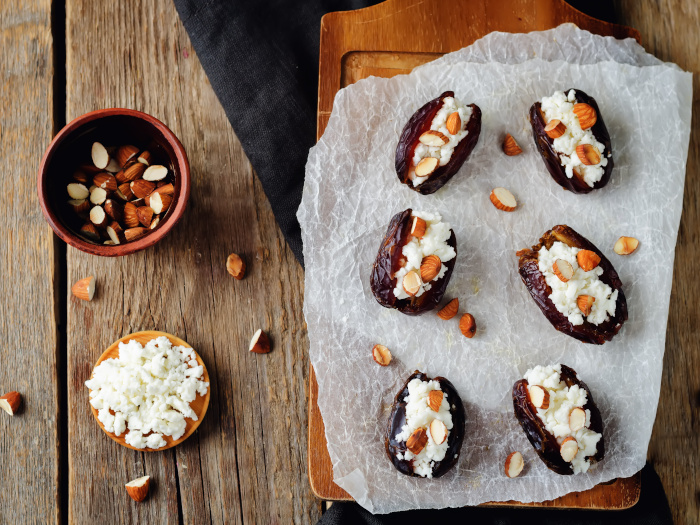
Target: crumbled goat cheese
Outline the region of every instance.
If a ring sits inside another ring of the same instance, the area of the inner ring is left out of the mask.
[[[583,408],[587,401],[587,392],[576,384],[569,388],[560,378],[561,364],[552,366],[536,366],[523,374],[529,386],[539,385],[549,391],[549,407],[545,410],[537,408],[537,414],[544,424],[546,429],[556,438],[558,443],[562,443],[565,438],[570,436],[576,439],[579,449],[578,453],[571,462],[574,474],[587,472],[591,465],[588,457],[595,455],[598,441],[602,438],[602,434],[593,431],[588,428],[590,424],[590,410],[586,409],[586,422],[584,427],[572,433],[569,424],[569,417],[571,410],[577,407]]]
[[[586,318],[589,323],[599,325],[615,315],[618,292],[600,280],[599,276],[603,274],[603,269],[599,266],[588,272],[583,271],[578,265],[576,255],[580,250],[557,241],[552,246],[549,250],[543,246],[538,253],[538,266],[552,292],[549,297],[559,312],[566,316],[571,324],[575,326],[583,324],[584,316],[577,304],[577,296],[582,295],[588,295],[595,298],[591,312]],[[562,259],[570,263],[574,269],[574,276],[567,282],[562,282],[555,274],[553,268],[554,262],[558,259]]]
[[[144,346],[134,340],[119,344],[119,357],[105,360],[94,369],[92,378],[85,383],[90,390],[90,403],[98,412],[98,419],[104,426],[105,430],[119,436],[128,429],[125,439],[126,443],[136,448],[161,448],[167,444],[162,436],[171,436],[175,441],[184,434],[186,426],[185,417],[197,421],[197,416],[189,404],[199,395],[205,396],[210,383],[202,381],[203,367],[197,363],[194,350],[183,346],[173,346],[169,339],[163,336],[150,341]]]
[[[433,411],[428,405],[429,393],[434,390],[441,390],[439,383],[435,380],[423,381],[419,378],[415,378],[408,383],[408,394],[405,399],[406,405],[406,423],[395,437],[398,442],[405,442],[416,429],[425,427],[428,437],[428,442],[421,452],[417,456],[407,449],[403,455],[397,452],[397,458],[408,461],[413,460],[412,468],[415,473],[423,477],[432,478],[432,470],[435,463],[443,460],[447,452],[450,431],[453,427],[452,416],[449,409],[448,394],[443,391],[443,398],[438,412]],[[437,445],[433,439],[428,427],[434,419],[442,420],[448,430],[447,437],[442,444]]]
[[[572,88],[567,94],[557,90],[551,97],[544,97],[541,101],[541,109],[544,114],[546,123],[555,119],[560,120],[566,127],[566,132],[560,137],[553,139],[553,148],[559,155],[562,165],[565,169],[566,176],[571,179],[574,175],[574,168],[590,188],[603,177],[604,169],[608,162],[608,155],[604,155],[605,147],[602,143],[598,142],[590,129],[582,130],[577,115],[572,111],[576,101],[575,92]],[[601,162],[596,165],[583,165],[576,152],[576,147],[581,144],[589,144],[595,146],[601,154]]]
[[[412,165],[409,172],[409,178],[413,180],[413,185],[418,186],[430,177],[416,177],[414,171],[415,167],[423,158],[432,157],[440,159],[439,165],[444,166],[449,162],[455,148],[460,141],[469,134],[466,128],[472,114],[472,108],[463,104],[457,99],[453,97],[446,97],[441,108],[436,114],[429,129],[440,132],[450,140],[442,146],[436,147],[430,147],[420,142],[414,150]],[[447,118],[456,111],[459,115],[462,123],[461,130],[455,135],[450,134],[446,126]]]
[[[410,297],[403,288],[403,277],[410,271],[415,269],[419,270],[424,257],[434,254],[439,257],[442,263],[441,270],[431,282],[436,281],[445,275],[447,268],[444,263],[449,261],[456,256],[455,249],[447,243],[451,235],[451,228],[449,223],[443,222],[439,214],[433,213],[413,211],[411,216],[416,216],[426,221],[426,232],[422,238],[410,237],[410,241],[401,249],[406,261],[405,265],[395,273],[396,285],[393,293],[397,299],[406,299]],[[431,283],[423,283],[415,296],[419,297],[426,291],[431,289]]]

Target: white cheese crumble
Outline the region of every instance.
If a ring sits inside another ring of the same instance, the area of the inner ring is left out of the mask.
[[[438,412],[433,411],[428,405],[429,393],[434,390],[441,390],[439,383],[434,380],[424,381],[416,377],[408,383],[408,394],[405,398],[406,406],[406,423],[399,434],[395,436],[396,441],[405,442],[417,428],[425,428],[428,436],[428,442],[421,452],[417,456],[407,449],[404,454],[397,453],[397,458],[409,461],[413,460],[412,466],[414,473],[423,477],[432,478],[432,470],[435,463],[443,460],[447,452],[450,431],[453,427],[452,416],[449,409],[448,395],[444,391],[441,405]],[[442,421],[448,430],[447,437],[443,443],[439,445],[434,442],[428,426],[435,419]]]
[[[595,298],[590,314],[585,318],[590,324],[599,325],[615,315],[618,292],[600,280],[599,276],[603,274],[603,269],[599,266],[588,272],[583,271],[578,264],[576,255],[581,250],[556,241],[549,250],[543,246],[538,253],[538,266],[552,292],[548,297],[560,313],[567,317],[570,323],[575,326],[583,324],[584,316],[577,304],[577,296],[582,295],[588,295]],[[553,268],[554,263],[558,258],[570,263],[574,269],[574,276],[567,282],[562,282],[555,274]]]
[[[441,216],[436,213],[413,211],[411,216],[416,216],[426,221],[426,231],[422,238],[410,237],[410,241],[402,247],[402,253],[407,262],[395,273],[396,285],[393,293],[397,299],[406,299],[410,297],[403,288],[403,277],[410,271],[415,269],[419,271],[423,258],[429,255],[437,255],[442,263],[440,271],[431,282],[437,281],[445,275],[447,268],[444,263],[449,261],[456,256],[455,249],[447,243],[452,233],[449,223],[443,222]],[[421,283],[421,287],[415,296],[419,297],[426,291],[431,289],[431,283]]]
[[[565,169],[566,176],[571,179],[574,175],[574,168],[581,175],[584,181],[589,187],[593,187],[603,176],[610,154],[604,155],[605,146],[597,141],[591,129],[582,130],[577,115],[573,112],[573,108],[576,103],[575,90],[571,89],[567,94],[557,90],[551,97],[544,97],[541,101],[541,108],[545,118],[545,124],[555,119],[560,120],[566,127],[565,133],[560,137],[553,139],[553,148],[559,155],[561,164]],[[595,146],[601,154],[601,163],[594,165],[583,165],[576,152],[576,147],[581,144],[589,144]]]
[[[542,420],[547,430],[556,438],[560,445],[565,438],[570,436],[576,439],[579,450],[571,463],[574,474],[587,472],[591,465],[587,458],[596,454],[597,444],[603,435],[589,429],[590,423],[590,410],[586,409],[586,422],[584,427],[574,432],[569,428],[569,417],[571,410],[577,407],[583,408],[587,401],[587,392],[576,384],[569,388],[564,382],[560,380],[561,364],[551,366],[536,366],[525,373],[524,377],[529,386],[539,385],[549,391],[549,406],[546,410],[536,409],[538,417]]]
[[[457,99],[453,97],[447,97],[443,100],[443,104],[436,114],[429,129],[440,132],[449,139],[447,143],[442,146],[436,147],[430,147],[419,142],[415,149],[412,162],[409,172],[409,177],[413,182],[414,187],[418,186],[430,177],[415,177],[415,168],[422,159],[428,157],[432,157],[440,159],[439,166],[445,166],[450,160],[454,149],[461,140],[468,135],[466,128],[472,114],[472,108],[462,103]],[[459,115],[461,120],[461,129],[457,134],[453,135],[448,131],[446,126],[447,118],[456,111]]]
[[[198,364],[194,350],[183,346],[173,346],[167,337],[161,336],[146,343],[145,347],[135,340],[119,344],[119,357],[105,360],[94,369],[92,377],[85,384],[90,390],[90,403],[98,412],[98,418],[107,432],[113,433],[118,436],[129,430],[125,437],[126,443],[136,448],[161,448],[167,444],[162,436],[171,436],[175,441],[184,434],[186,426],[185,417],[197,421],[197,415],[190,406],[197,394],[205,396],[210,384],[199,379],[203,376],[203,366]]]

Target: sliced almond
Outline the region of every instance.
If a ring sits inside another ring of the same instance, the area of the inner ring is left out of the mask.
[[[116,173],[120,171],[121,170],[121,166],[120,166],[115,158],[110,158],[109,162],[105,168],[106,171],[112,173]]]
[[[427,434],[426,429],[421,427],[415,430],[409,437],[406,442],[407,449],[415,455],[418,455],[424,448],[428,442],[428,438]]]
[[[143,179],[149,181],[159,181],[164,180],[168,173],[168,168],[164,166],[160,165],[151,165],[144,171],[143,175]]]
[[[571,432],[575,432],[585,427],[586,421],[586,413],[584,409],[579,407],[576,407],[571,410],[569,417],[569,425]]]
[[[92,223],[99,228],[105,226],[107,221],[107,216],[104,210],[101,206],[96,206],[91,209],[89,214],[89,218]]]
[[[450,302],[445,305],[441,310],[439,310],[437,315],[444,320],[450,320],[457,315],[459,308],[459,298],[453,298]]]
[[[575,458],[578,453],[578,444],[575,438],[571,437],[566,437],[562,442],[560,446],[560,453],[562,458],[565,462],[569,463]]]
[[[405,274],[402,281],[402,285],[406,293],[410,296],[414,296],[420,289],[422,283],[420,275],[417,270],[412,270]]]
[[[524,467],[524,462],[521,452],[515,451],[510,454],[506,459],[505,464],[505,473],[507,477],[512,478],[519,476],[522,471]]]
[[[104,209],[107,215],[114,220],[118,222],[122,220],[123,213],[123,209],[121,204],[111,199],[107,199],[104,204]]]
[[[621,236],[616,242],[614,246],[614,250],[617,254],[622,255],[628,255],[633,253],[637,249],[639,244],[639,240],[635,238],[631,237],[627,237]]]
[[[270,342],[268,337],[266,333],[260,329],[258,329],[251,340],[249,347],[249,351],[254,353],[263,354],[269,353],[271,350]]]
[[[515,210],[517,206],[517,201],[510,191],[504,188],[499,187],[492,190],[490,195],[490,199],[494,206],[502,211],[511,212]]]
[[[116,245],[121,244],[122,240],[126,241],[125,237],[124,232],[121,227],[117,222],[113,222],[108,226],[106,227],[106,231],[112,241]]]
[[[429,255],[423,258],[420,268],[420,273],[422,282],[427,283],[431,281],[436,278],[439,274],[442,268],[442,264],[438,256],[433,254],[434,255]]]
[[[137,161],[142,164],[146,166],[150,165],[151,155],[149,151],[144,151],[137,156]]]
[[[90,207],[90,204],[87,199],[78,200],[72,199],[68,201],[68,205],[72,207],[75,213],[82,214],[88,211]]]
[[[435,444],[439,445],[445,442],[448,433],[447,428],[443,421],[438,419],[434,419],[429,426],[430,434]]]
[[[550,138],[555,139],[561,137],[565,133],[567,128],[561,121],[557,119],[553,119],[547,123],[544,129],[545,132]]]
[[[597,253],[590,250],[582,249],[577,254],[577,262],[580,268],[585,272],[591,271],[597,267],[601,261],[601,257]]]
[[[595,146],[588,144],[581,144],[576,147],[576,152],[578,157],[582,164],[587,165],[598,165],[601,161],[601,155],[599,150]]]
[[[511,156],[516,156],[522,153],[522,149],[512,135],[508,133],[505,136],[502,146],[503,151],[506,155]]]
[[[448,143],[449,139],[442,133],[438,131],[434,130],[430,130],[425,132],[419,137],[419,141],[423,144],[430,147],[440,147]]]
[[[416,176],[421,177],[426,177],[432,174],[437,168],[439,163],[439,159],[432,157],[426,157],[421,160],[415,168],[415,172]]]
[[[98,187],[104,189],[109,192],[112,192],[117,190],[118,185],[115,177],[109,173],[102,172],[95,175],[93,179],[93,184]]]
[[[427,403],[431,410],[435,412],[439,412],[442,402],[444,394],[441,390],[431,390],[428,395]]]
[[[17,391],[13,391],[0,396],[0,407],[11,416],[14,416],[18,411],[21,404],[21,396]]]
[[[84,184],[78,183],[71,183],[67,185],[67,191],[72,200],[84,200],[88,198],[90,194],[88,188]]]
[[[95,226],[95,225],[90,222],[86,222],[86,223],[82,225],[80,232],[82,236],[88,240],[93,242],[97,242],[101,239],[98,231]]]
[[[94,276],[90,276],[76,282],[71,289],[73,295],[78,298],[85,301],[90,301],[93,299],[96,287],[95,284],[95,280]]]
[[[561,259],[556,259],[554,263],[552,268],[555,275],[563,282],[568,282],[572,278],[574,274],[574,270],[572,265],[568,261]]]
[[[425,221],[421,217],[414,216],[413,218],[411,230],[411,235],[418,238],[422,238],[425,233],[427,225]]]
[[[244,278],[246,270],[246,265],[242,258],[238,254],[232,253],[227,257],[226,266],[228,273],[238,280],[242,280]]]
[[[150,484],[150,476],[145,476],[134,480],[130,482],[125,485],[127,492],[132,499],[137,502],[142,502],[147,496]]]
[[[448,131],[451,135],[455,135],[460,132],[462,127],[462,123],[461,118],[458,112],[452,112],[447,118],[446,123],[446,127]]]
[[[592,307],[595,301],[595,297],[588,295],[579,295],[577,298],[577,305],[580,310],[584,316],[589,316],[592,310]]]
[[[375,344],[372,350],[372,354],[373,358],[379,365],[384,366],[388,366],[392,359],[391,353],[387,347],[383,345]]]
[[[106,149],[102,144],[98,142],[93,142],[91,150],[91,155],[94,166],[100,169],[105,169],[109,163],[110,158],[109,154]]]
[[[465,337],[469,338],[473,338],[475,334],[476,330],[476,324],[473,315],[469,313],[465,313],[461,318],[459,324],[460,330]]]
[[[597,121],[597,113],[593,107],[585,103],[578,103],[573,106],[573,111],[577,116],[579,121],[580,127],[584,130],[591,128]]]
[[[149,228],[150,229],[152,230],[156,228],[160,222],[161,219],[160,216],[155,216],[153,219]]]
[[[90,193],[90,201],[92,204],[99,205],[103,204],[107,198],[107,192],[105,189],[98,187],[93,187]]]
[[[533,385],[528,387],[529,397],[530,401],[535,408],[546,410],[549,408],[550,400],[550,396],[549,391],[541,386],[537,385]]]
[[[155,189],[155,183],[150,181],[146,181],[142,179],[138,179],[130,182],[130,188],[132,192],[136,198],[144,198],[150,195]]]
[[[165,212],[169,207],[172,201],[172,197],[166,194],[162,194],[155,191],[149,195],[145,198],[146,204],[152,208],[155,214],[160,214]]]

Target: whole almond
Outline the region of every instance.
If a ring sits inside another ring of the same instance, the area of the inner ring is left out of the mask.
[[[469,313],[466,313],[461,317],[459,326],[461,331],[464,336],[468,338],[472,338],[475,334],[476,330],[476,324],[473,315]]]
[[[458,112],[452,112],[448,117],[446,121],[446,127],[448,131],[451,135],[456,135],[460,131],[462,126],[462,122]]]

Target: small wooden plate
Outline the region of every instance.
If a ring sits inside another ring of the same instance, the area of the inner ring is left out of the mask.
[[[139,449],[126,443],[124,437],[128,430],[120,436],[107,432],[98,418],[98,411],[90,404],[92,412],[99,426],[110,438],[121,445],[134,450],[151,452],[165,450],[180,444],[196,431],[206,413],[210,400],[211,384],[207,391],[206,395],[202,396],[198,394],[190,405],[199,418],[195,421],[187,417],[185,433],[178,440],[174,440],[169,436],[162,436],[167,444],[163,447],[157,449],[143,448]],[[144,345],[149,341],[161,336],[167,337],[174,346],[181,346],[192,348],[188,343],[179,338],[165,332],[153,331],[143,331],[126,336],[114,342],[100,357],[96,363],[95,368],[106,359],[119,357],[119,343],[135,340]],[[208,372],[200,356],[195,352],[197,361],[204,369],[202,378],[204,382],[209,382]]]

